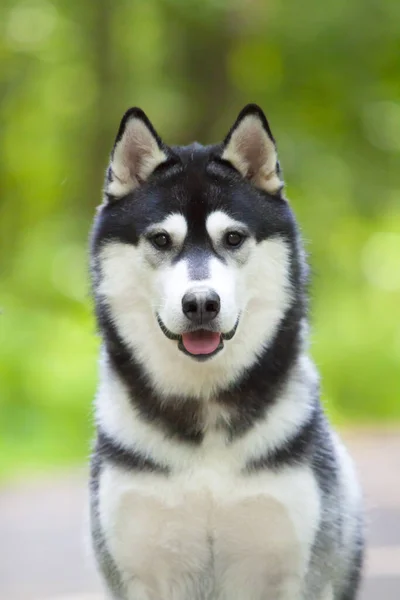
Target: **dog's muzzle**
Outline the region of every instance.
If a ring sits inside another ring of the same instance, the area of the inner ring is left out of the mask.
[[[218,332],[203,328],[199,328],[180,334],[176,334],[172,332],[167,328],[157,313],[156,318],[161,330],[167,338],[178,342],[178,347],[180,351],[194,359],[200,361],[204,361],[213,357],[224,348],[224,342],[233,339],[239,323],[239,316],[233,329],[228,332]]]

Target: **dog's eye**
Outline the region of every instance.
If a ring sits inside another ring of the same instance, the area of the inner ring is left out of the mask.
[[[161,233],[154,235],[151,239],[151,240],[153,244],[157,249],[164,250],[169,249],[172,243],[171,239],[169,235],[165,233]]]
[[[233,231],[231,232],[226,233],[225,238],[225,243],[227,247],[236,248],[238,248],[243,242],[245,238],[245,236],[238,232]]]

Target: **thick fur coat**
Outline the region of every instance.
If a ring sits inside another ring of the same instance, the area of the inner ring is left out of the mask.
[[[329,425],[320,404],[318,374],[308,354],[308,337],[306,289],[308,271],[295,218],[285,197],[274,137],[260,108],[251,104],[244,108],[222,144],[211,146],[166,147],[141,109],[130,109],[122,119],[106,176],[104,201],[98,211],[93,230],[91,248],[93,291],[99,329],[103,340],[96,408],[97,438],[92,458],[91,489],[91,518],[93,549],[110,598],[117,600],[355,600],[358,587],[363,549],[361,498],[352,464],[341,442]]]

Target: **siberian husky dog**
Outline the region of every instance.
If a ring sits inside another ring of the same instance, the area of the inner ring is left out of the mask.
[[[363,550],[361,497],[350,458],[327,421],[320,403],[318,376],[307,352],[307,266],[293,212],[283,194],[283,183],[274,139],[263,112],[256,104],[245,106],[222,144],[208,146],[167,147],[141,109],[130,109],[122,119],[106,176],[104,200],[96,215],[91,244],[91,267],[97,319],[103,342],[96,407],[97,435],[91,469],[91,527],[94,552],[110,599],[119,600],[355,600],[359,583]]]

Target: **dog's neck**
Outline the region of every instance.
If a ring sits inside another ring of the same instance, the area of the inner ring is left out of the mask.
[[[163,393],[154,385],[145,369],[135,357],[134,353],[120,337],[113,323],[107,318],[101,324],[107,369],[118,379],[125,389],[132,405],[136,408],[143,419],[163,429],[167,435],[173,436],[192,444],[201,444],[207,429],[211,426],[225,431],[228,438],[232,439],[246,431],[264,416],[269,407],[273,405],[303,350],[304,324],[302,305],[296,303],[286,313],[280,322],[270,342],[255,359],[252,365],[238,373],[234,379],[229,380],[222,360],[220,364],[221,373],[207,368],[208,364],[196,363],[190,364],[187,357],[181,357],[185,362],[201,372],[197,388],[204,391],[196,396],[183,393]],[[175,370],[175,376],[178,382],[181,374]],[[221,383],[217,388],[213,378]]]

